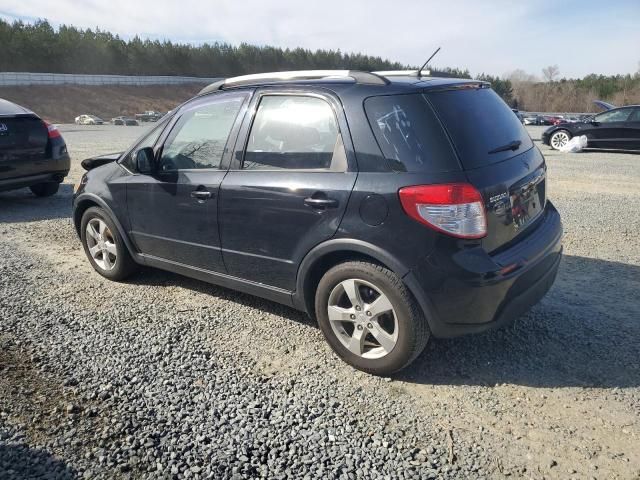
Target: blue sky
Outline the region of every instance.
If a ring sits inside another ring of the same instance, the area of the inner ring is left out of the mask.
[[[420,64],[438,46],[443,46],[434,64],[467,68],[474,74],[482,72],[501,75],[516,69],[521,69],[539,76],[542,68],[557,63],[562,77],[580,77],[590,73],[614,74],[636,72],[640,67],[640,0],[547,0],[527,1],[487,0],[483,1],[381,0],[324,0],[320,2],[270,0],[108,0],[2,0],[0,16],[8,20],[45,18],[55,25],[64,24],[108,30],[127,38],[137,35],[146,37],[196,43],[218,41],[287,47],[323,48],[371,54],[410,64]]]

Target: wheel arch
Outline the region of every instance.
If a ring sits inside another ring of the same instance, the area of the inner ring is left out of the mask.
[[[97,207],[103,209],[109,216],[116,226],[120,235],[123,239],[126,247],[133,259],[138,259],[138,253],[134,247],[121,223],[113,211],[104,200],[92,194],[85,193],[74,200],[73,219],[74,226],[79,237],[81,236],[80,229],[83,215],[90,207]]]
[[[386,251],[364,241],[348,239],[333,239],[318,245],[307,254],[299,266],[296,283],[296,290],[293,297],[294,305],[305,312],[314,319],[315,315],[314,309],[316,288],[321,277],[331,268],[340,263],[357,260],[367,261],[387,268],[402,278],[409,270]]]
[[[558,126],[554,131],[550,133],[550,136],[562,131],[563,132],[565,132],[570,135],[569,136],[573,137],[575,135],[569,129],[561,126]]]

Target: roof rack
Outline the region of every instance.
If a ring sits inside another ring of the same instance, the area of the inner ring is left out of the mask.
[[[375,85],[386,85],[390,83],[387,79],[377,73],[353,70],[305,70],[303,71],[295,71],[277,72],[254,74],[234,77],[217,81],[202,89],[198,94],[201,95],[226,88],[264,83],[268,83],[282,81],[299,80],[339,79],[352,78],[355,83]]]
[[[381,71],[371,72],[377,75],[385,77],[392,76],[413,76],[417,77],[428,76],[431,74],[430,70],[421,70],[423,71],[415,70],[393,70],[389,71]]]

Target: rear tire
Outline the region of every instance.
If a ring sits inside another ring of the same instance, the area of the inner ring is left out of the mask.
[[[572,136],[570,132],[566,130],[558,130],[552,134],[549,139],[549,144],[553,150],[558,150],[564,146],[571,140]]]
[[[46,197],[51,196],[58,192],[60,183],[55,182],[49,182],[45,183],[37,184],[29,187],[33,194],[39,197]]]
[[[104,277],[116,281],[122,281],[138,270],[139,266],[132,258],[114,222],[104,210],[98,207],[91,207],[84,212],[81,222],[81,239],[84,250],[93,268]]]
[[[400,278],[390,270],[382,266],[362,261],[353,261],[340,264],[327,271],[318,284],[315,301],[315,312],[320,327],[328,343],[340,358],[357,369],[376,375],[389,375],[407,366],[424,350],[430,336],[428,325],[419,306]]]

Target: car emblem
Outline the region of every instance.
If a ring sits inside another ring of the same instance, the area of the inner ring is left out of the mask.
[[[0,132],[7,132],[8,130],[8,126],[6,124],[2,123],[0,123]]]
[[[488,199],[490,204],[494,204],[502,201],[508,198],[509,197],[509,193],[508,191],[506,192],[492,196]]]

